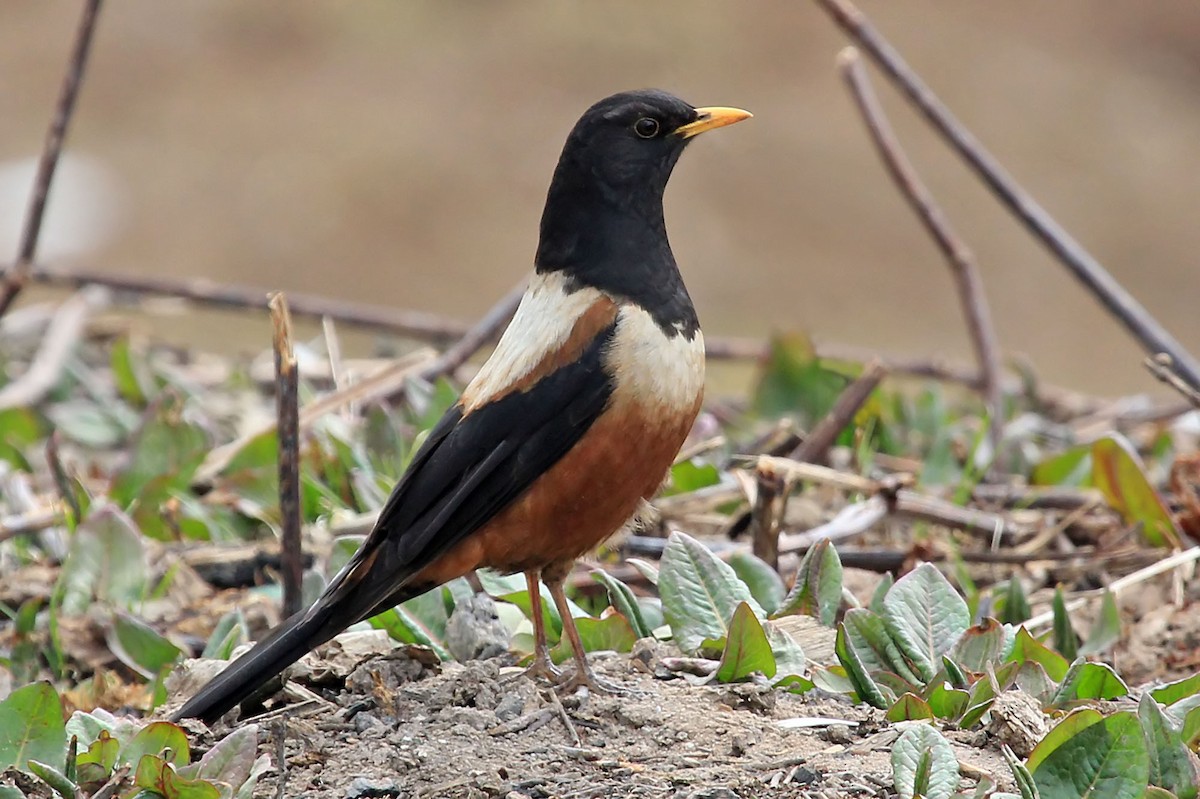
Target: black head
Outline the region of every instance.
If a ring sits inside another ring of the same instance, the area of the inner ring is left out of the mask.
[[[543,217],[536,263],[539,272],[562,270],[583,283],[628,296],[652,308],[654,300],[640,289],[648,283],[676,283],[682,292],[666,235],[661,202],[666,184],[683,149],[696,134],[749,118],[749,112],[723,107],[696,108],[667,92],[649,89],[615,94],[596,103],[583,114],[568,137],[552,180]]]

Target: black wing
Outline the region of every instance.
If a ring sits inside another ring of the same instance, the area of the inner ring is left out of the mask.
[[[394,604],[393,597],[403,595],[403,582],[470,535],[519,496],[574,446],[604,410],[613,389],[612,377],[604,370],[603,355],[615,331],[615,322],[602,330],[573,362],[542,378],[527,391],[514,392],[463,415],[457,404],[439,421],[388,499],[370,536],[325,594],[331,599],[338,594],[353,594],[359,621]]]

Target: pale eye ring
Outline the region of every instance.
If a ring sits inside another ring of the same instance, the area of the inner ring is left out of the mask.
[[[642,117],[637,120],[634,125],[634,132],[640,137],[646,139],[654,138],[660,132],[660,123],[656,119],[649,117]]]

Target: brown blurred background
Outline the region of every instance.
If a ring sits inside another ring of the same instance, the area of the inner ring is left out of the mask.
[[[530,265],[545,188],[566,132],[587,104],[613,91],[649,85],[670,89],[696,104],[740,105],[756,113],[754,121],[700,140],[685,157],[667,194],[667,217],[674,247],[708,332],[762,336],[774,329],[806,329],[817,338],[901,352],[970,355],[948,270],[883,173],[833,65],[844,38],[812,2],[605,2],[318,2],[314,0],[121,0],[105,4],[68,152],[89,160],[70,167],[55,199],[66,236],[46,242],[46,259],[148,274],[194,275],[472,317],[489,307]],[[1200,5],[1193,0],[1008,0],[1002,3],[863,0],[863,7],[956,113],[1031,191],[1189,348],[1200,351]],[[980,262],[1005,351],[1030,354],[1043,377],[1104,394],[1153,389],[1135,345],[994,201],[892,93],[878,84],[907,148]],[[0,162],[37,155],[78,16],[77,2],[6,3],[0,15]],[[187,315],[160,327],[164,335],[214,348],[256,351],[268,343],[266,323],[247,314]],[[25,195],[0,206],[6,259]]]

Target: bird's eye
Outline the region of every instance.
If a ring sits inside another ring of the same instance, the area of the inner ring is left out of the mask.
[[[660,124],[656,119],[648,117],[644,117],[637,120],[633,127],[635,132],[640,138],[649,139],[655,137],[660,132]]]

